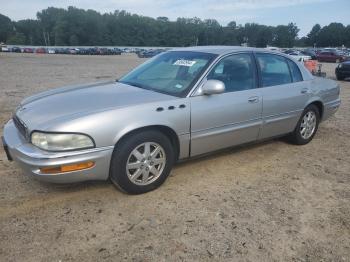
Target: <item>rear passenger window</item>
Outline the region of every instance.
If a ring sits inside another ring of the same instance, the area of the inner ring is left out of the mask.
[[[280,56],[271,54],[256,54],[256,55],[260,69],[261,74],[262,86],[265,87],[278,85],[287,84],[292,82],[292,80],[289,69],[286,59]]]
[[[298,82],[303,81],[303,79],[299,68],[296,64],[296,63],[290,60],[288,60],[287,59],[288,63],[292,77],[293,82]]]

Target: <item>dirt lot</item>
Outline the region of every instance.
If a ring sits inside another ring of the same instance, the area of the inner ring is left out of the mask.
[[[164,185],[157,190],[144,195],[132,196],[121,193],[108,182],[94,182],[69,185],[56,185],[39,182],[27,176],[17,167],[5,159],[5,155],[0,149],[0,261],[7,261],[214,261],[350,261],[350,82],[341,82],[342,106],[336,115],[321,125],[318,133],[312,142],[305,146],[293,146],[282,140],[276,140],[246,147],[236,148],[204,158],[177,165]],[[0,53],[0,122],[1,126],[9,119],[16,106],[23,98],[36,92],[64,85],[114,79],[143,61],[132,55],[101,57],[54,55],[10,54]],[[325,69],[330,77],[334,77],[334,64],[326,64]]]

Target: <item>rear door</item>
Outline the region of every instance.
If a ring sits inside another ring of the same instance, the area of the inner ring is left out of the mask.
[[[259,137],[261,139],[282,135],[293,131],[308,100],[310,95],[308,85],[308,83],[304,82],[300,71],[296,63],[290,59],[275,54],[263,53],[257,53],[256,57],[259,70],[261,90],[263,99],[263,113],[262,111],[263,125]]]
[[[239,144],[256,140],[261,126],[262,98],[260,90],[257,85],[257,76],[255,61],[251,53],[241,53],[227,56],[217,63],[208,75],[206,79],[216,79],[225,83],[226,93],[211,95],[196,95],[190,98],[191,104],[191,156],[197,155],[224,148]]]

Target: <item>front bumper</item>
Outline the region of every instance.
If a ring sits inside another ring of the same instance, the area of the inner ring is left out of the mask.
[[[350,68],[346,67],[348,68],[336,68],[335,73],[337,76],[341,76],[348,77],[350,76]]]
[[[25,173],[44,181],[58,183],[68,183],[91,180],[106,180],[109,175],[109,170],[110,162],[113,151],[113,146],[90,149],[86,150],[66,152],[48,152],[40,149],[27,142],[18,131],[12,119],[4,126],[3,137],[3,143],[7,151],[8,156],[18,163]],[[53,174],[44,174],[40,172],[40,168],[45,167],[53,167],[70,164],[86,162],[88,161],[92,161],[96,164],[89,169]]]

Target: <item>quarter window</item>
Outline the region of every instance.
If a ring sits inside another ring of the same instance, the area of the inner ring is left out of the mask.
[[[254,69],[255,69],[251,54],[235,54],[222,59],[212,70],[208,75],[207,79],[213,79],[222,81],[225,85],[226,92],[231,92],[252,89],[256,87]]]
[[[280,56],[271,54],[256,54],[257,60],[260,68],[262,84],[263,88],[264,87],[287,84],[292,82],[292,80],[289,69],[286,59]]]
[[[298,82],[303,81],[303,79],[299,68],[296,64],[296,63],[290,60],[286,60],[288,61],[288,63],[290,70],[292,76],[293,82]]]

